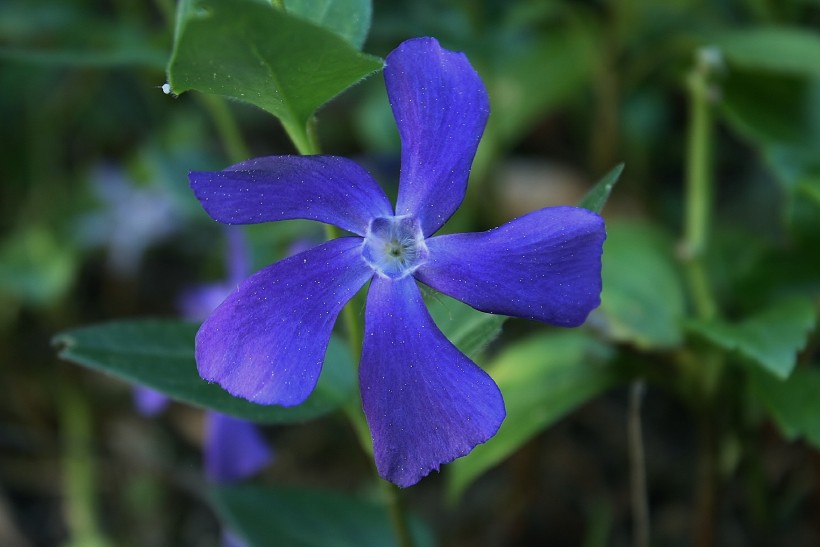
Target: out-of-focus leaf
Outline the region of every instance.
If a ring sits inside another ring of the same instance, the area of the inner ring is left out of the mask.
[[[192,89],[207,93],[217,94],[253,104],[278,117],[291,135],[295,133],[304,134],[307,121],[317,108],[345,89],[381,68],[384,64],[381,59],[361,53],[336,34],[258,0],[183,0],[179,6],[174,48],[168,69],[168,77],[172,92],[179,94]]]
[[[795,370],[793,374],[784,382],[768,374],[758,373],[751,375],[751,388],[753,395],[763,403],[785,437],[791,440],[802,437],[816,447],[820,448],[820,381],[820,367],[802,367]]]
[[[426,301],[431,315],[438,326],[451,342],[470,358],[474,359],[493,341],[500,335],[503,323],[507,320],[507,316],[483,313],[476,310],[466,304],[440,293],[436,293]]]
[[[719,33],[713,42],[719,47],[729,64],[752,69],[803,75],[820,76],[820,36],[817,32],[791,27],[759,27]]]
[[[372,11],[372,0],[285,0],[284,5],[287,12],[292,13],[336,33],[347,41],[357,49],[361,49],[370,27]]]
[[[799,76],[740,70],[731,70],[722,87],[723,98],[722,105],[725,118],[738,133],[760,147],[783,146],[796,150],[815,151],[820,149],[820,78],[805,78]]]
[[[608,362],[611,354],[610,348],[583,331],[562,331],[536,335],[508,347],[485,368],[499,386],[504,397],[507,416],[497,434],[485,444],[477,446],[471,454],[448,465],[448,496],[456,500],[476,478],[511,454],[534,436],[580,405],[622,380],[622,374]]]
[[[42,64],[93,67],[105,67],[127,65],[139,65],[162,70],[167,60],[168,52],[156,44],[158,40],[147,29],[136,26],[131,20],[105,19],[70,3],[6,1],[0,4],[0,60]]]
[[[675,346],[683,340],[681,322],[684,315],[685,303],[682,281],[678,273],[678,266],[672,254],[673,242],[655,227],[646,223],[610,222],[607,228],[607,239],[604,245],[602,278],[603,286],[601,306],[590,319],[592,323],[602,327],[607,334],[616,340],[630,342],[641,348],[658,348]]]
[[[323,547],[329,545],[341,547],[388,547],[397,545],[386,507],[373,502],[334,492],[280,486],[270,487],[251,485],[229,485],[213,487],[211,497],[219,514],[230,530],[236,533],[251,546],[275,545],[285,547]],[[433,539],[428,529],[417,519],[410,518],[410,530],[414,545],[421,547],[434,545]]]
[[[624,164],[622,163],[615,167],[602,178],[596,184],[584,197],[578,205],[578,206],[592,211],[597,213],[601,212],[609,197],[614,186],[618,180],[624,168]]]
[[[809,332],[813,329],[816,321],[816,312],[810,301],[802,299],[782,301],[764,311],[736,324],[730,324],[718,321],[691,321],[688,326],[694,332],[718,346],[729,351],[736,351],[744,357],[763,369],[781,379],[789,378],[795,365],[797,353],[806,343]]]
[[[253,421],[271,423],[285,423],[302,421],[331,412],[349,401],[355,391],[354,367],[344,344],[331,337],[322,374],[314,392],[302,405],[291,407],[257,405],[230,395],[216,384],[210,384],[199,377],[194,357],[194,340],[198,325],[175,320],[146,319],[107,323],[70,330],[56,335],[53,342],[59,347],[59,357],[86,367],[113,375],[129,382],[141,384],[161,392],[176,400]]]
[[[69,287],[75,274],[76,261],[71,248],[56,240],[54,236],[47,228],[40,226],[33,226],[16,233],[4,241],[0,242],[0,294],[37,306],[42,306],[56,302]]]
[[[511,143],[520,137],[548,111],[569,99],[586,84],[592,73],[595,56],[587,36],[578,29],[554,30],[541,34],[537,40],[524,43],[514,49],[500,48],[498,56],[490,70],[488,85],[493,111],[487,132],[497,134],[502,142]]]

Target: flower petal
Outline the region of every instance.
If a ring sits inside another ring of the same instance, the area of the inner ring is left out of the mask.
[[[396,211],[397,215],[413,214],[419,218],[424,235],[428,236],[438,230],[455,211],[463,200],[470,168],[489,113],[489,102],[484,85],[464,54],[445,50],[432,38],[420,38],[405,41],[388,56],[384,73],[387,91],[402,141],[402,167]]]
[[[308,219],[332,224],[360,235],[364,235],[370,220],[376,217],[392,215],[392,208],[382,189],[362,167],[349,159],[333,156],[272,156],[248,160],[219,172],[189,172],[189,181],[195,194],[208,214],[217,221],[228,224],[249,224],[288,219]]]
[[[314,389],[319,376],[333,325],[342,307],[372,277],[372,271],[361,258],[361,238],[346,237],[327,242],[310,250],[277,262],[248,278],[217,308],[200,329],[196,338],[196,359],[200,375],[206,380],[216,382],[233,395],[261,404],[297,405],[304,401]]]
[[[583,323],[589,312],[600,304],[602,244],[606,236],[603,219],[595,213],[575,207],[553,207],[536,211],[487,232],[444,235],[426,240],[429,252],[428,261],[415,272],[416,278],[439,291],[458,299],[481,311],[538,320],[561,326],[576,326]]]
[[[364,410],[371,430],[377,467],[382,477],[402,487],[413,485],[434,469],[470,452],[476,445],[485,442],[495,434],[505,416],[504,403],[497,386],[487,374],[451,344],[435,325],[426,308],[416,283],[409,276],[396,281],[375,276],[369,289],[365,323],[365,333],[360,370],[360,383]]]
[[[273,454],[257,427],[251,422],[214,412],[207,412],[207,435],[204,455],[205,473],[209,480],[218,483],[232,482],[249,477],[268,465],[273,458]]]

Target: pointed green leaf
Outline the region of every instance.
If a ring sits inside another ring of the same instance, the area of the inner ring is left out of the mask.
[[[601,212],[609,197],[614,186],[618,180],[624,168],[624,162],[615,167],[602,178],[596,184],[582,199],[578,206],[592,211],[597,213]]]
[[[285,547],[324,547],[330,545],[341,547],[388,547],[397,545],[386,506],[340,493],[282,486],[270,487],[251,485],[227,485],[213,488],[211,494],[216,510],[229,529],[236,533],[251,546],[275,545]],[[421,547],[433,545],[433,540],[429,532],[417,519],[411,518],[409,523],[413,544]]]
[[[456,500],[477,477],[510,455],[537,434],[577,407],[620,381],[623,375],[608,362],[611,352],[609,347],[599,342],[583,331],[576,330],[539,334],[507,348],[485,368],[499,386],[504,397],[507,415],[498,433],[486,443],[475,447],[469,455],[448,465],[448,496]]]
[[[221,95],[253,104],[280,118],[284,125],[304,132],[304,126],[317,108],[345,89],[381,68],[384,64],[381,59],[361,53],[336,34],[258,0],[183,0],[179,6],[174,48],[168,69],[168,78],[172,92],[177,94],[190,90]]]
[[[339,35],[357,49],[361,49],[370,27],[372,12],[372,0],[285,0],[284,3],[286,11],[310,21]]]
[[[693,321],[688,325],[691,330],[719,347],[729,351],[735,351],[761,368],[781,379],[789,378],[795,365],[797,352],[805,346],[809,332],[813,329],[816,319],[815,309],[809,300],[788,300],[778,304],[737,324],[731,324],[717,321],[703,322]]]
[[[630,342],[641,348],[659,348],[677,346],[682,340],[681,322],[684,315],[685,302],[682,282],[678,272],[678,265],[672,253],[673,243],[666,235],[650,224],[645,223],[609,222],[607,229],[607,239],[604,245],[602,276],[603,286],[601,307],[590,320],[597,321],[613,340]]]
[[[58,354],[61,358],[120,378],[129,382],[141,384],[159,391],[176,400],[257,422],[284,423],[307,420],[333,411],[347,402],[355,392],[354,368],[345,346],[335,338],[331,339],[321,377],[314,392],[304,404],[292,407],[258,405],[230,395],[216,384],[209,384],[198,376],[194,355],[194,340],[198,325],[169,319],[146,319],[107,323],[74,329],[58,334],[52,342],[60,348]]]
[[[804,30],[792,27],[759,27],[720,33],[715,38],[715,43],[730,64],[758,70],[820,76],[820,36],[816,31]]]
[[[797,369],[787,380],[783,381],[768,374],[758,373],[752,374],[750,386],[753,394],[763,403],[785,437],[790,440],[802,437],[820,450],[820,380],[820,367],[802,367]]]

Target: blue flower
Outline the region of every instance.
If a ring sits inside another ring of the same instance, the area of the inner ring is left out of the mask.
[[[492,379],[448,341],[432,321],[423,301],[418,281],[483,311],[537,320],[563,326],[578,326],[599,303],[601,259],[605,231],[602,219],[592,212],[572,207],[543,208],[488,232],[433,236],[458,208],[465,194],[470,167],[489,113],[488,97],[482,82],[463,54],[444,50],[432,37],[407,40],[388,56],[384,74],[389,98],[402,140],[402,164],[396,209],[370,175],[355,162],[334,156],[280,156],[251,159],[218,172],[191,172],[189,178],[193,191],[211,217],[225,224],[245,224],[299,218],[330,223],[352,233],[268,266],[245,280],[202,325],[195,342],[199,374],[237,396],[262,404],[299,405],[315,388],[333,326],[344,305],[369,281],[359,378],[363,407],[370,427],[378,472],[386,479],[404,488],[494,436],[506,415],[502,396]]]

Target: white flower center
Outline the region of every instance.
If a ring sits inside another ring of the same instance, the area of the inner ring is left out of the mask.
[[[362,248],[362,257],[373,269],[380,276],[393,279],[399,279],[411,274],[427,261],[428,251],[418,220],[413,217],[409,216],[378,217],[372,220],[365,236]]]

